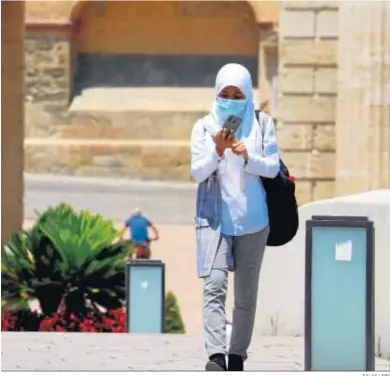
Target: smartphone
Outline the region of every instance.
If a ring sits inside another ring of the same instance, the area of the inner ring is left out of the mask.
[[[234,133],[237,131],[240,126],[242,122],[242,119],[236,116],[232,115],[230,115],[223,126],[226,129],[233,132]]]

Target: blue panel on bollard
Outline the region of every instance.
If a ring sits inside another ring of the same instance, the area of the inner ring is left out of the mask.
[[[313,245],[312,270],[312,370],[329,370],[340,371],[365,370],[365,317],[366,289],[366,230],[362,228],[313,228],[312,239]],[[353,252],[349,256],[349,250]]]
[[[305,366],[306,370],[325,371],[355,371],[372,370],[374,357],[373,351],[373,224],[366,219],[342,217],[332,221],[329,217],[317,217],[307,222],[306,267],[306,301]]]
[[[162,333],[164,329],[164,299],[165,295],[164,278],[164,263],[154,260],[135,260],[129,262],[127,266],[127,332],[132,333]]]

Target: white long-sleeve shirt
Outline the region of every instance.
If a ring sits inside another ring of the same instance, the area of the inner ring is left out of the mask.
[[[280,165],[274,123],[271,117],[261,112],[259,120],[260,126],[253,126],[248,136],[241,139],[246,145],[248,152],[248,163],[246,164],[241,156],[234,155],[228,148],[221,159],[218,155],[210,134],[205,131],[205,118],[201,119],[194,125],[191,138],[191,173],[194,179],[199,183],[204,181],[217,169],[221,187],[222,203],[222,227],[221,232],[227,235],[238,236],[261,231],[269,224],[268,213],[264,189],[259,176],[271,178],[275,177],[279,171]]]

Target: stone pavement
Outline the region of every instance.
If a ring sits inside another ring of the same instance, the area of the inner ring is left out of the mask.
[[[147,371],[180,371],[203,370],[206,357],[201,337],[186,335],[139,335],[117,334],[63,333],[29,333],[3,332],[2,337],[2,371],[124,371],[128,370]],[[298,337],[285,338],[281,337],[263,337],[254,339],[246,366],[246,370],[259,371],[293,371],[303,370],[303,339]],[[390,363],[377,358],[376,369],[382,371],[390,371]]]

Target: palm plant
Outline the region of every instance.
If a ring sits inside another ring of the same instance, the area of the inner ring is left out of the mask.
[[[59,307],[64,303],[67,316],[72,313],[80,315],[85,313],[91,306],[95,308],[99,306],[109,309],[115,309],[123,306],[123,301],[125,297],[125,265],[133,247],[127,242],[114,242],[118,235],[112,222],[105,220],[99,215],[93,215],[86,211],[76,212],[68,205],[62,204],[54,208],[50,208],[38,217],[37,223],[32,229],[14,234],[6,246],[2,247],[2,299],[11,305],[23,299],[38,299],[43,314],[48,315],[58,311]]]

